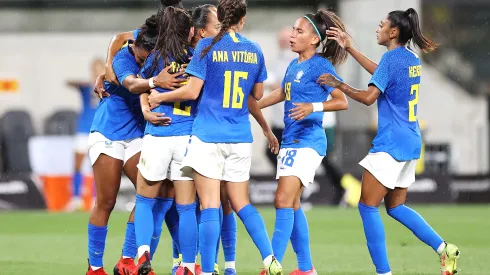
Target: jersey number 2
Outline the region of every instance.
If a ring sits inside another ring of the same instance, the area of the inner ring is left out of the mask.
[[[417,117],[415,107],[418,103],[419,88],[419,84],[415,84],[411,86],[411,90],[410,92],[411,96],[414,92],[415,93],[415,97],[413,100],[409,101],[409,121],[411,122],[415,122],[417,121]]]
[[[248,72],[237,71],[231,72],[233,71],[225,71],[224,91],[223,102],[223,108],[230,108],[230,103],[231,91],[233,91],[233,96],[231,104],[231,108],[236,109],[241,109],[243,105],[244,97],[243,89],[239,85],[240,79],[247,80],[248,76]],[[232,75],[233,77],[233,88],[232,85]]]
[[[191,110],[191,106],[187,106],[184,104],[183,103],[181,107],[181,102],[175,102],[174,105],[173,114],[175,115],[186,116],[190,116]]]

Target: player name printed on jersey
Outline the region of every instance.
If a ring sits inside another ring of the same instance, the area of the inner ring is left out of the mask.
[[[243,51],[226,51],[219,50],[215,51],[212,51],[212,61],[215,62],[236,62],[254,64],[259,64],[259,59],[257,53],[253,52]]]

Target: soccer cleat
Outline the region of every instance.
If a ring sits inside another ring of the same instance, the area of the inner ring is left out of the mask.
[[[172,269],[171,273],[172,275],[176,275],[177,269],[178,271],[179,266],[173,266]]]
[[[219,275],[220,274],[219,269],[219,265],[216,263],[215,262],[213,275]]]
[[[137,269],[135,273],[132,274],[134,275],[155,275],[152,268],[150,259],[151,257],[149,252],[147,250],[143,255],[143,256],[139,258],[138,263]]]
[[[91,265],[90,267],[90,262],[88,265],[88,272],[87,270],[86,275],[108,275],[108,273],[106,273],[103,267],[100,268],[96,270],[92,270]]]
[[[182,262],[182,254],[179,254],[179,258],[173,260],[172,275],[176,275],[176,273],[178,269]]]
[[[263,269],[259,275],[283,275],[283,272],[281,264],[279,263],[275,257],[273,257],[272,262],[264,269]]]
[[[226,268],[224,272],[224,275],[235,275],[237,274],[235,269],[233,268]]]
[[[195,267],[195,275],[201,275],[202,273],[202,269],[200,265],[198,264],[196,264]]]
[[[441,275],[453,275],[457,273],[457,259],[459,258],[460,252],[457,246],[453,245],[455,244],[446,243],[446,246],[440,256],[441,270]]]
[[[186,267],[180,266],[179,266],[177,270],[176,275],[198,275],[196,274],[195,274]]]
[[[305,272],[301,271],[299,268],[295,270],[288,275],[318,275],[318,274],[314,268],[312,270]]]
[[[114,275],[129,275],[137,272],[137,267],[134,261],[134,259],[130,258],[123,258],[121,257],[119,261],[114,268]]]

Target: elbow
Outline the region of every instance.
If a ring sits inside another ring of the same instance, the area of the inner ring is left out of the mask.
[[[187,94],[189,94],[189,96],[188,100],[197,100],[199,96],[200,92],[199,90],[195,91],[191,91]]]
[[[362,103],[367,106],[371,106],[376,100],[377,99],[371,99],[367,98],[369,99],[365,99]]]
[[[348,102],[346,99],[340,106],[340,110],[347,110],[349,106]]]
[[[263,91],[261,92],[256,92],[253,94],[253,98],[258,101],[262,99],[263,95]]]

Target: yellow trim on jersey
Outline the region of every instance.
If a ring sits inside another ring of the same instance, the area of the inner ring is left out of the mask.
[[[237,43],[240,42],[238,38],[236,37],[236,33],[234,32],[229,32],[230,37],[232,38],[233,42]]]

